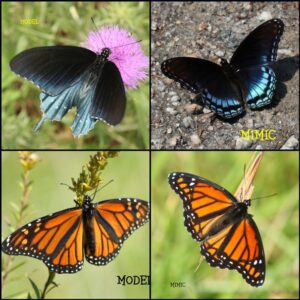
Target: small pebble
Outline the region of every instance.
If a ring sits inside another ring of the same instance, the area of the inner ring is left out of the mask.
[[[195,146],[196,146],[200,144],[201,142],[200,137],[196,134],[192,134],[191,137],[191,141],[194,147]]]
[[[177,95],[173,95],[175,96],[172,96],[170,100],[172,101],[170,102],[176,102],[180,101],[180,97]]]
[[[281,148],[283,150],[288,150],[297,149],[298,147],[299,141],[295,138],[294,134],[293,136],[291,136]]]
[[[172,137],[169,141],[169,144],[171,147],[175,147],[176,146],[178,137],[176,136]]]
[[[205,107],[204,109],[203,107],[203,112],[204,114],[211,113],[211,109],[210,111],[209,109]]]
[[[192,118],[188,116],[189,117],[185,117],[182,122],[183,122],[183,125],[187,128],[191,127],[192,123]]]
[[[236,139],[235,149],[239,150],[244,149],[249,149],[251,146],[253,142],[254,141],[248,140],[250,141],[244,140],[243,139],[239,137],[237,138]]]
[[[167,107],[166,109],[166,113],[167,112],[172,115],[173,115],[177,114],[176,110],[173,110],[175,109],[171,107]]]

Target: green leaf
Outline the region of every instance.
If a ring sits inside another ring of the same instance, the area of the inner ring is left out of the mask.
[[[37,286],[34,282],[34,281],[29,278],[28,278],[35,292],[36,296],[37,299],[41,299],[41,295],[40,291]]]

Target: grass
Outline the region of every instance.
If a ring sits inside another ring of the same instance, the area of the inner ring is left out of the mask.
[[[98,27],[106,25],[118,25],[127,29],[141,42],[144,52],[149,56],[149,3],[143,2],[52,2],[7,2],[2,4],[2,21],[3,35],[2,58],[2,149],[43,149],[47,148],[58,149],[93,149],[97,148],[130,149],[144,149],[149,147],[149,82],[144,82],[138,89],[129,91],[127,95],[127,107],[125,117],[119,126],[111,127],[98,121],[95,128],[87,136],[74,139],[71,132],[70,126],[74,118],[75,110],[68,113],[61,122],[55,122],[47,121],[37,134],[33,133],[32,129],[41,116],[40,108],[39,91],[33,84],[15,75],[9,68],[9,61],[18,53],[29,48],[59,44],[79,46],[86,38],[89,31],[96,30],[90,18],[93,17]],[[23,25],[19,23],[24,19],[38,19],[38,25]]]

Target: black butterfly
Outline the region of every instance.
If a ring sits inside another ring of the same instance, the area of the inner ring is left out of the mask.
[[[39,47],[26,50],[20,53],[13,58],[10,63],[11,70],[34,83],[44,92],[40,94],[41,104],[41,108],[44,114],[41,120],[33,130],[38,130],[46,119],[55,120],[61,120],[71,107],[77,107],[77,113],[74,121],[71,127],[75,136],[82,134],[86,134],[95,124],[97,120],[101,120],[109,124],[114,125],[118,124],[122,119],[125,111],[126,102],[125,89],[120,72],[117,67],[113,62],[108,60],[111,50],[107,48],[102,49],[101,53],[97,54],[87,49],[73,46],[51,46],[47,47]]]
[[[276,77],[274,72],[270,65],[276,61],[277,51],[279,42],[284,29],[284,23],[279,19],[272,19],[260,25],[245,38],[234,53],[229,63],[225,59],[221,59],[221,66],[209,61],[197,58],[181,57],[172,58],[164,61],[160,66],[164,75],[180,83],[182,87],[187,89],[199,95],[203,103],[220,116],[227,119],[236,117],[244,112],[244,101],[252,109],[256,109],[270,104],[273,96],[276,84]]]

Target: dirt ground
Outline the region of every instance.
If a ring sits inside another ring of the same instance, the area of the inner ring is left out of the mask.
[[[298,3],[292,2],[258,2],[254,3],[244,2],[152,2],[151,48],[152,52],[151,68],[151,149],[298,149],[299,144],[299,32]],[[217,62],[217,55],[229,60],[235,49],[246,36],[260,24],[271,18],[280,18],[285,24],[284,32],[279,45],[276,65],[274,69],[277,76],[277,87],[271,105],[265,109],[253,111],[247,109],[245,114],[239,118],[231,121],[225,121],[217,117],[206,108],[204,108],[195,101],[196,95],[182,88],[178,84],[164,76],[161,71],[160,66],[163,60],[178,56],[184,56],[197,57]],[[262,130],[275,130],[275,140],[252,140],[248,141],[241,138],[241,130],[247,131],[247,129]]]

